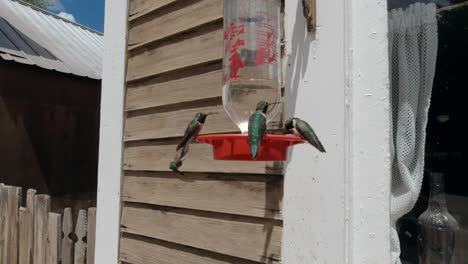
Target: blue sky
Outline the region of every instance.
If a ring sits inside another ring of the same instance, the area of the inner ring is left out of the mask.
[[[70,20],[73,20],[78,23],[103,33],[104,23],[104,0],[52,0],[52,5],[48,10]]]

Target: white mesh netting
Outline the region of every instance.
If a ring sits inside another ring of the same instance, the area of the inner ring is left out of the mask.
[[[424,152],[427,120],[436,62],[438,39],[436,9],[436,4],[428,4],[416,3],[405,9],[394,9],[389,12],[389,44],[392,114],[391,118],[393,134],[391,140],[392,180],[391,212],[392,230],[392,247],[393,263],[399,263],[400,249],[398,235],[396,229],[396,221],[411,210],[417,201],[421,189],[424,167]]]

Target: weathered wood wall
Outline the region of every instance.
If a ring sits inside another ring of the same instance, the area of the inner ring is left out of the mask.
[[[166,264],[277,263],[281,261],[282,207],[282,193],[283,187],[282,164],[263,162],[243,162],[213,161],[210,145],[194,144],[182,169],[186,176],[176,175],[168,171],[168,165],[174,155],[176,146],[187,124],[199,111],[220,113],[209,117],[202,133],[219,133],[236,132],[237,128],[224,113],[221,100],[222,85],[220,72],[223,53],[223,35],[222,30],[223,0],[130,0],[127,82],[123,195],[122,230],[120,257],[124,263],[141,264]],[[271,128],[277,127],[280,122],[275,122]]]
[[[79,208],[95,206],[97,178],[97,162],[99,138],[99,108],[101,89],[101,81],[43,69],[35,66],[0,60],[0,166],[2,170],[0,181],[10,185],[20,186],[24,189],[33,188],[42,193],[46,193],[54,197],[51,207],[54,211],[70,206]]]

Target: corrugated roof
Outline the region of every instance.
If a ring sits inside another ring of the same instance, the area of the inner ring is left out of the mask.
[[[0,58],[26,64],[35,65],[43,68],[76,75],[89,77],[95,79],[101,79],[102,61],[104,47],[102,34],[78,24],[59,17],[51,13],[22,2],[13,0],[0,0]]]

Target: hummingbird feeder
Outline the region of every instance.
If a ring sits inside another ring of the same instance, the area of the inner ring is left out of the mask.
[[[240,128],[242,134],[228,134],[206,135],[198,136],[197,141],[214,145],[214,159],[219,160],[252,160],[248,140],[248,125],[250,116],[254,113],[256,104],[261,100],[271,103],[271,107],[266,115],[267,123],[272,120],[280,108],[278,103],[281,98],[281,66],[280,43],[280,16],[281,0],[224,0],[224,49],[222,81],[223,81],[223,92],[222,96],[224,109],[233,122]],[[300,137],[288,135],[271,135],[267,134],[263,138],[256,161],[279,161],[287,159],[287,151],[289,146],[305,142]]]

